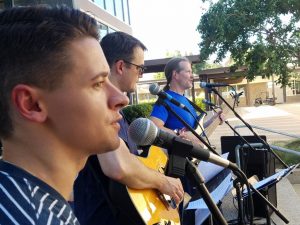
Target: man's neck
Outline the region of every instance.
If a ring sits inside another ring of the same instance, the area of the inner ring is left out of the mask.
[[[170,90],[179,94],[182,95],[184,94],[184,90],[183,90],[180,88],[176,86],[174,86],[172,87],[171,85]]]
[[[36,150],[35,146],[30,146],[28,150],[26,147],[20,147],[17,145],[4,142],[3,159],[4,160],[12,164],[25,170],[34,176],[40,179],[49,185],[57,191],[67,200],[71,194],[74,181],[80,169],[83,167],[86,160],[74,160],[70,154],[63,154],[63,151],[59,152],[60,149],[49,148],[45,146],[50,146],[45,143],[44,146]]]

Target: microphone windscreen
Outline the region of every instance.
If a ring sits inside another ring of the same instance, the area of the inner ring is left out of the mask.
[[[149,87],[149,91],[152,95],[156,95],[160,92],[160,88],[158,84],[156,83],[152,83]]]
[[[200,87],[202,88],[206,88],[206,82],[200,82]]]
[[[207,104],[208,104],[209,101],[205,99],[202,99],[202,103]]]
[[[128,129],[128,134],[131,139],[138,145],[144,146],[151,145],[154,141],[156,138],[158,133],[158,129],[154,123],[148,119],[144,118],[138,118],[131,123]]]

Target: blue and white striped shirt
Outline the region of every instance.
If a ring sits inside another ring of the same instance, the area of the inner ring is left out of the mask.
[[[79,225],[79,223],[67,201],[55,190],[44,182],[25,171],[24,170],[4,161],[0,160],[0,225],[7,225],[15,224],[26,225],[61,225],[65,224],[70,225]]]

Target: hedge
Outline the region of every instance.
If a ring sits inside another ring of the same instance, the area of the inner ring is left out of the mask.
[[[154,103],[144,103],[136,105],[132,105],[126,106],[123,110],[123,112],[129,123],[130,123],[134,120],[138,118],[143,117],[147,118],[149,117],[152,110],[153,106]]]
[[[127,106],[123,109],[123,112],[129,123],[130,123],[134,120],[141,117],[147,118],[149,117],[153,107],[154,103],[154,102],[150,103],[143,103],[135,105],[131,105]],[[201,108],[204,110],[205,110],[205,106],[202,102],[202,99],[198,98],[196,98],[196,104]]]

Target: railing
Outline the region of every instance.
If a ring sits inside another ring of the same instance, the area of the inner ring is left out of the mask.
[[[257,129],[266,131],[272,133],[276,133],[281,135],[298,139],[300,139],[300,135],[296,135],[292,134],[286,132],[278,131],[271,129],[254,125],[251,125],[251,127]],[[275,150],[287,153],[289,153],[300,156],[300,152],[290,149],[289,149],[274,145],[270,145],[271,148]],[[233,128],[235,129],[244,128],[247,126],[243,125],[238,125]]]

